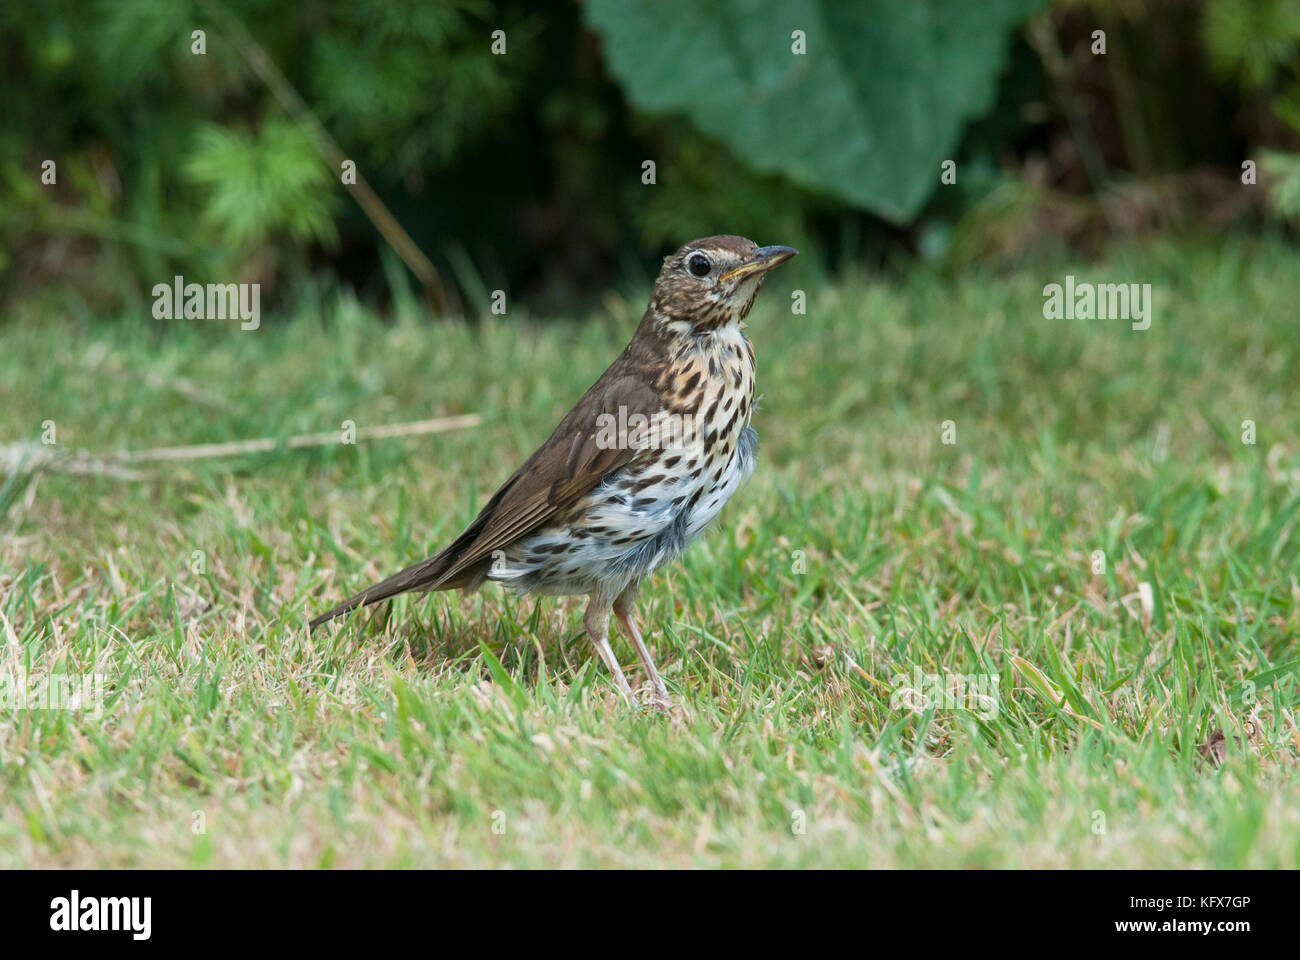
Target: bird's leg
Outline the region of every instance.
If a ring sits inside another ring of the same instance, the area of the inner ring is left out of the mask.
[[[638,592],[639,585],[635,580],[614,600],[613,609],[624,631],[633,642],[639,658],[651,679],[655,693],[656,705],[665,710],[671,703],[668,691],[643,640],[642,636],[633,619]]]
[[[615,657],[608,640],[609,628],[609,603],[597,594],[592,594],[585,610],[583,620],[587,635],[608,669],[612,673],[621,692],[630,700],[632,691]]]

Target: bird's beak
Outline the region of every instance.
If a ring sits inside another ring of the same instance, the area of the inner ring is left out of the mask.
[[[721,276],[720,281],[728,281],[745,277],[752,274],[766,272],[798,254],[797,250],[788,246],[774,245],[757,248],[752,259]]]

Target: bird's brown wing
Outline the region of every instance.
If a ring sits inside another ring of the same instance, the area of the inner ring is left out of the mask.
[[[493,554],[566,513],[608,475],[633,461],[639,452],[628,443],[601,444],[601,414],[609,414],[621,422],[638,413],[649,418],[661,408],[661,399],[648,377],[632,365],[626,352],[611,366],[553,431],[549,439],[505,482],[461,535],[438,554],[403,570],[357,594],[311,621],[311,628],[357,607],[414,590],[449,589],[466,585],[479,565],[490,562]]]

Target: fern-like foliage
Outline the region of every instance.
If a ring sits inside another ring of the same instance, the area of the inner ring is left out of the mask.
[[[337,242],[338,234],[332,215],[339,196],[335,182],[308,134],[287,120],[268,120],[257,133],[252,133],[207,124],[197,132],[192,149],[183,163],[187,178],[201,193],[203,227],[216,231],[221,242],[237,247],[256,246],[281,235],[298,242]]]

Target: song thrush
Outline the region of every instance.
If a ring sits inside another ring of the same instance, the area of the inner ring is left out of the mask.
[[[754,468],[757,438],[751,426],[756,358],[742,325],[766,273],[798,252],[787,246],[760,246],[738,236],[714,236],[688,243],[664,261],[647,310],[628,346],[558,425],[548,440],[507,480],[459,537],[442,551],[366,589],[311,621],[311,628],[357,607],[414,590],[476,589],[486,579],[498,580],[518,594],[588,595],[584,624],[589,638],[625,696],[632,692],[608,642],[611,607],[645,667],[659,706],[668,704],[668,692],[632,617],[640,583],[652,571],[675,558],[704,530]]]

